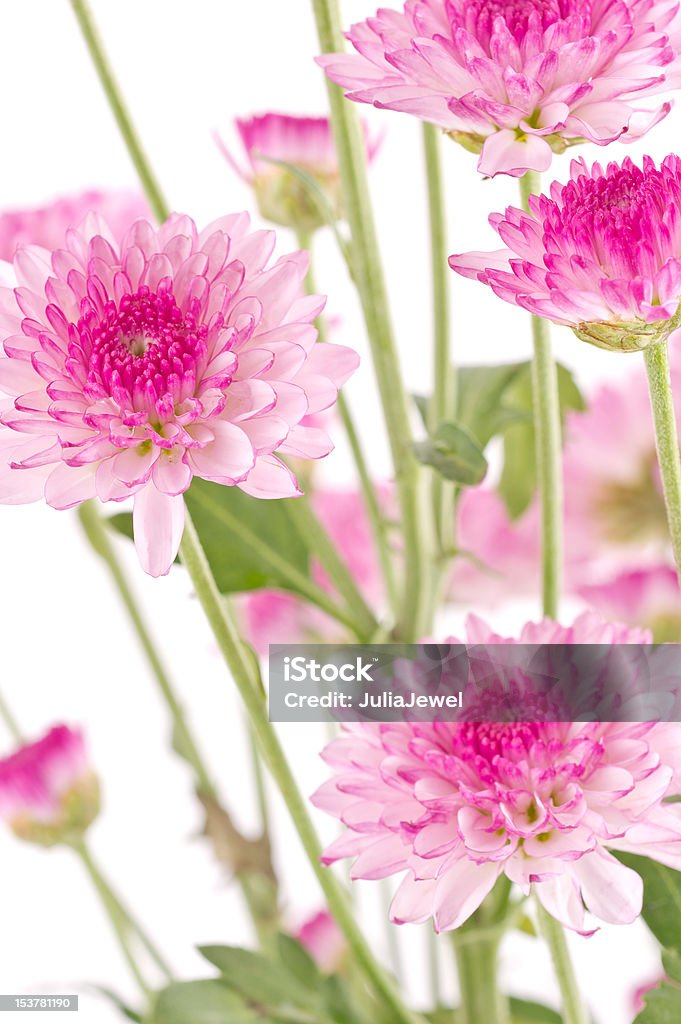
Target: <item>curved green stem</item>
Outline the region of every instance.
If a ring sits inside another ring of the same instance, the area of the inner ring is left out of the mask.
[[[132,591],[101,516],[94,502],[90,501],[79,505],[78,514],[83,529],[93,549],[103,560],[107,567],[143,649],[154,677],[172,718],[176,737],[182,756],[189,764],[193,770],[199,791],[216,798],[216,790],[185,717],[183,710],[175,693],[169,676],[152,639],[138,603]]]
[[[450,344],[451,327],[450,320],[448,250],[446,234],[446,214],[439,138],[440,130],[433,125],[424,123],[422,127],[428,198],[431,258],[433,322],[433,392],[428,411],[428,426],[431,433],[443,422],[455,417],[456,389],[456,368],[451,359]],[[441,556],[451,553],[454,547],[454,523],[455,485],[443,480],[439,474],[433,473],[433,507],[436,530]]]
[[[337,406],[346,434],[357,473],[363,499],[375,544],[390,606],[394,612],[397,608],[397,593],[394,567],[391,553],[387,522],[382,512],[361,444],[358,431],[345,396],[340,391],[337,401]],[[317,294],[314,270],[313,236],[308,236],[298,233],[298,243],[301,248],[308,249],[310,253],[310,267],[306,280],[306,285],[309,293]],[[321,317],[317,319],[318,338],[321,343],[327,341],[325,319]]]
[[[563,489],[561,459],[561,426],[557,371],[552,351],[549,325],[546,320],[532,316],[532,329],[534,352],[532,369],[533,409],[535,432],[537,475],[541,506],[542,538],[542,586],[544,615],[556,619],[558,615],[561,585],[563,553],[562,522]],[[528,171],[519,181],[523,206],[527,209],[528,197],[541,191],[540,176],[535,172]]]
[[[143,973],[136,960],[130,941],[130,924],[111,888],[100,871],[84,841],[79,843],[74,843],[73,848],[80,858],[87,872],[108,916],[125,960],[142,994],[147,1001],[151,999],[152,989],[147,983]]]
[[[150,206],[157,219],[162,222],[168,217],[169,210],[159,185],[153,173],[115,79],[99,37],[93,18],[86,0],[70,0],[71,5],[102,86],[144,190]]]
[[[650,346],[644,350],[644,358],[648,379],[650,398],[655,429],[657,454],[661,475],[669,529],[677,572],[681,584],[681,463],[675,413],[671,386],[667,342],[661,342]]]
[[[308,496],[304,496],[289,502],[286,507],[289,517],[323,569],[332,585],[344,601],[354,621],[354,630],[359,640],[368,641],[374,634],[378,625],[371,609],[366,602],[346,564],[324,526],[312,507]]]
[[[402,1002],[392,983],[376,960],[358,927],[345,893],[332,872],[323,867],[320,860],[321,848],[304,799],[300,792],[273,726],[269,721],[256,659],[241,640],[227,606],[218,590],[193,522],[187,510],[185,528],[180,551],[198,598],[226,663],[243,700],[261,753],[283,797],[306,854],[326,898],[328,907],[344,934],[357,963],[369,983],[392,1015],[392,1019],[400,1024],[414,1024],[418,1019]]]
[[[415,458],[409,419],[409,406],[392,329],[369,191],[364,140],[355,104],[346,102],[340,88],[327,81],[332,124],[341,174],[344,208],[351,234],[351,272],[357,287],[366,324],[393,459],[404,541],[405,574],[397,633],[400,638],[407,641],[421,636],[424,626],[427,589],[422,583],[428,572],[425,531],[426,523],[421,513],[419,493],[421,476],[420,468]],[[322,52],[337,52],[344,49],[337,0],[311,0]]]
[[[545,910],[540,903],[536,901],[540,931],[550,950],[556,976],[560,988],[562,1000],[562,1012],[564,1024],[589,1024],[589,1016],[581,997],[567,947],[563,926]]]

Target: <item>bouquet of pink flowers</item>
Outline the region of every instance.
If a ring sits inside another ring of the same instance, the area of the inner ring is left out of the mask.
[[[73,13],[139,179],[141,194],[92,191],[0,217],[0,504],[44,503],[73,516],[135,632],[173,729],[173,748],[189,772],[207,846],[236,886],[252,928],[231,946],[197,936],[203,970],[177,970],[156,928],[111,886],[92,849],[107,781],[84,729],[58,724],[33,740],[0,696],[9,745],[0,762],[0,816],[17,839],[44,848],[64,848],[80,860],[113,930],[131,985],[121,992],[104,963],[99,996],[119,1018],[150,1024],[624,1024],[622,1014],[608,1017],[582,977],[583,947],[600,931],[655,954],[649,975],[627,980],[603,974],[639,1024],[681,1022],[681,706],[674,644],[681,643],[681,372],[674,362],[681,344],[681,156],[621,158],[620,146],[661,131],[681,81],[681,13],[675,0],[406,0],[403,8],[383,8],[343,33],[337,0],[312,0],[309,16],[328,94],[328,116],[265,114],[238,118],[232,142],[217,134],[215,152],[250,192],[253,216],[227,207],[207,224],[170,208],[123,99],[86,0],[71,0]],[[267,707],[279,646],[399,650],[390,693],[401,694],[433,658],[459,681],[462,651],[474,660],[475,713],[331,718],[322,751],[324,781],[314,788]],[[425,193],[407,197],[423,214],[431,252],[432,335],[410,340],[431,354],[432,381],[427,394],[413,394],[390,308],[368,173],[384,136],[359,117],[360,103],[421,120]],[[168,575],[190,587],[159,623],[192,649],[192,617],[199,609],[243,711],[251,751],[222,749],[222,777],[182,703],[136,587],[161,595]],[[488,216],[501,248],[454,253],[447,234],[457,198],[449,194],[443,147],[484,176],[517,178],[518,202]],[[317,286],[317,238],[338,249],[363,318],[370,359],[361,363]],[[527,312],[530,360],[479,363],[489,339],[488,314],[502,300]],[[287,843],[292,828],[319,891],[310,917],[285,894],[295,873]],[[38,976],[32,996],[0,996],[0,1009],[74,1009]],[[550,984],[517,988],[503,964],[522,955],[554,966]],[[588,388],[595,348],[629,355],[631,373]],[[563,650],[576,710],[561,719],[555,689],[531,689],[555,673]],[[453,343],[450,289],[455,284],[477,327]],[[375,393],[368,422],[343,386],[372,372]],[[357,879],[380,883],[380,919],[354,898]],[[553,180],[553,157],[579,145],[568,174]],[[254,833],[240,824],[249,787],[260,825]],[[552,323],[561,329],[571,368],[553,358]],[[382,477],[373,468],[382,431],[392,466]],[[413,958],[425,962],[428,984],[413,983]],[[585,705],[579,685],[585,673],[598,702]],[[543,651],[542,669],[527,670],[526,651]],[[498,695],[513,697],[512,714],[498,714]],[[286,810],[284,826],[270,811],[273,798]],[[653,664],[664,690],[650,694]],[[336,468],[347,454],[351,484]],[[514,628],[529,601],[537,612]],[[612,145],[603,163],[588,151]]]

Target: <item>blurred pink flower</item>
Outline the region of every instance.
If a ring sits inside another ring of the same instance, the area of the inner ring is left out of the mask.
[[[568,592],[596,602],[594,606],[608,617],[647,625],[651,620],[637,618],[629,599],[620,604],[610,604],[611,581],[622,573],[632,572],[629,594],[638,570],[656,570],[672,562],[666,516],[657,463],[646,376],[642,366],[637,366],[633,372],[595,389],[587,398],[587,410],[567,413],[563,464],[565,503],[565,583]],[[469,606],[491,606],[517,595],[536,593],[538,584],[539,544],[539,511],[536,499],[519,519],[512,522],[499,495],[488,486],[467,489],[461,497],[458,538],[463,553],[454,563],[451,592],[454,599]],[[681,367],[677,363],[678,347],[671,348],[671,377],[681,431]],[[649,580],[661,598],[662,576]],[[607,603],[599,604],[599,586],[605,584],[601,599]],[[666,601],[671,598],[671,589],[664,587]]]
[[[82,733],[62,724],[52,728],[38,741],[24,745],[7,758],[0,760],[0,816],[20,838],[47,846],[79,836],[96,817],[99,809],[99,787],[89,762]]]
[[[335,973],[341,968],[347,952],[347,943],[335,920],[328,910],[322,910],[305,921],[296,932],[294,936],[307,951],[314,960],[321,971],[330,974]]]
[[[681,642],[681,594],[675,569],[665,565],[624,572],[611,579],[601,583],[585,584],[579,588],[580,595],[600,614],[609,618],[616,618],[631,625],[636,624],[650,629],[657,642]]]
[[[17,249],[30,245],[39,245],[51,250],[62,247],[66,231],[80,224],[89,212],[96,212],[103,217],[116,239],[120,240],[135,221],[149,216],[148,205],[142,196],[134,192],[107,192],[93,189],[82,193],[62,197],[40,207],[6,210],[0,213],[0,259],[11,261]]]
[[[334,404],[340,386],[358,366],[358,355],[344,346],[317,345],[314,321],[325,303],[322,297],[302,295],[308,259],[304,251],[285,256],[267,268],[276,237],[269,231],[250,232],[246,213],[223,217],[199,233],[191,218],[175,214],[157,230],[144,220],[135,222],[120,245],[100,217],[92,215],[66,235],[65,247],[52,253],[35,245],[18,251],[13,262],[19,287],[0,289],[0,329],[6,358],[0,359],[0,390],[10,397],[1,408],[0,502],[20,504],[42,498],[59,510],[92,498],[119,501],[134,494],[135,543],[144,569],[155,577],[168,572],[179,547],[184,521],[183,495],[194,475],[268,499],[299,494],[296,480],[275,452],[300,458],[322,458],[333,449],[325,431],[299,425],[304,417]]]
[[[645,996],[659,986],[665,979],[664,975],[640,985],[634,990],[631,1001],[631,1009],[634,1014],[639,1015],[645,1008]]]
[[[334,774],[313,796],[314,804],[342,821],[347,830],[324,853],[325,864],[353,857],[352,878],[376,879],[398,874],[403,876],[391,908],[392,921],[420,923],[432,917],[437,931],[456,929],[475,911],[502,873],[526,893],[533,889],[546,910],[570,928],[586,933],[585,908],[605,922],[625,924],[641,913],[642,879],[612,856],[611,849],[635,852],[681,868],[681,807],[663,803],[664,798],[681,792],[681,726],[673,723],[465,722],[346,723],[340,738],[329,744],[322,755]],[[499,637],[479,619],[468,623],[469,643],[642,643],[650,637],[586,613],[567,628],[548,620],[524,627],[517,639]]]
[[[312,178],[321,190],[335,215],[339,218],[343,212],[339,169],[334,139],[328,118],[266,113],[235,121],[248,164],[244,168],[218,137],[218,143],[225,157],[235,170],[254,190],[261,215],[272,222],[304,231],[313,231],[324,224],[325,220],[306,183],[282,163],[293,165]],[[372,160],[380,144],[380,138],[371,139],[364,125],[364,134],[368,159]]]
[[[266,654],[271,643],[324,642],[343,639],[344,634],[341,626],[317,608],[290,593],[273,590],[262,590],[242,595],[238,600],[244,629],[249,641],[259,653]],[[368,602],[379,605],[383,598],[382,579],[372,534],[361,493],[355,489],[320,488],[312,492],[312,502],[316,512],[335,544]],[[377,485],[377,494],[384,509],[389,507],[391,491],[386,485]],[[313,577],[327,591],[333,590],[319,567],[313,563]]]
[[[343,87],[350,99],[413,114],[444,129],[465,147],[481,154],[477,168],[485,175],[504,173],[519,176],[529,169],[546,171],[553,154],[583,140],[605,145],[615,140],[632,141],[639,138],[670,111],[669,102],[649,110],[638,99],[677,86],[679,44],[677,27],[678,5],[672,0],[651,4],[643,0],[623,0],[589,5],[572,0],[533,0],[489,4],[483,0],[407,0],[402,11],[382,8],[373,17],[354,25],[346,35],[358,53],[325,55],[317,59],[332,80]]]
[[[620,165],[611,162],[605,170],[596,162],[590,169],[583,160],[573,161],[568,184],[552,183],[549,195],[530,196],[528,213],[514,207],[488,218],[507,248],[489,252],[474,251],[450,257],[449,264],[456,272],[487,284],[501,298],[557,323],[571,326],[579,338],[597,346],[617,351],[633,351],[669,337],[681,294],[681,160],[669,155],[658,170],[650,157],[644,157],[641,169],[628,158]]]

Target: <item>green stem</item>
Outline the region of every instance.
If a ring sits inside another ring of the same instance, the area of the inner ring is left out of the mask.
[[[497,983],[497,969],[498,941],[485,939],[477,941],[460,941],[460,937],[467,936],[465,929],[457,929],[452,934],[456,958],[460,995],[460,1013],[456,1024],[511,1024],[510,1012],[507,999],[500,993]],[[475,938],[471,932],[471,939]]]
[[[374,957],[357,925],[345,893],[332,872],[323,867],[320,860],[321,848],[305,802],[299,790],[273,726],[269,721],[256,659],[242,642],[226,605],[219,592],[191,517],[187,511],[185,528],[180,551],[198,598],[220,649],[244,703],[261,753],[283,797],[306,854],[326,898],[328,907],[344,934],[359,966],[376,993],[393,1015],[393,1020],[402,1024],[416,1024],[418,1018],[405,1007],[392,983]]]
[[[144,619],[139,605],[128,582],[105,525],[94,502],[90,501],[79,505],[78,512],[81,525],[93,549],[103,560],[107,567],[139,640],[160,691],[172,717],[177,744],[182,756],[190,765],[194,773],[197,786],[200,791],[216,799],[216,790],[185,717],[183,710],[177,698],[168,674],[157,651]]]
[[[544,615],[556,619],[558,615],[563,560],[562,519],[563,492],[561,458],[561,426],[557,371],[552,352],[549,323],[533,315],[532,326],[534,353],[532,369],[533,409],[535,431],[537,477],[541,506],[542,538],[542,587]],[[520,190],[523,206],[527,209],[528,197],[541,191],[540,176],[535,172],[528,171],[520,180]]]
[[[669,529],[677,572],[681,583],[681,464],[675,412],[671,385],[667,341],[651,345],[643,351],[648,380],[651,404],[655,429],[657,453],[663,487]]]
[[[366,641],[372,637],[378,627],[378,623],[355,582],[346,564],[324,526],[312,508],[309,497],[305,496],[291,501],[286,506],[288,514],[301,536],[314,554],[332,584],[345,603],[354,620],[354,631],[360,640]]]
[[[139,177],[152,211],[157,219],[162,222],[167,219],[169,212],[167,204],[156,180],[124,102],[99,37],[93,18],[86,0],[70,0],[76,18],[94,66],[132,161]]]
[[[428,411],[428,426],[431,433],[443,422],[454,417],[456,398],[456,368],[451,359],[450,346],[451,325],[450,320],[448,250],[446,235],[446,215],[438,127],[424,123],[422,127],[428,198],[431,256],[433,322],[433,392]],[[455,484],[445,482],[439,474],[433,473],[432,491],[436,533],[442,557],[451,556],[454,546],[454,520]]]
[[[26,740],[16,719],[0,692],[0,717],[4,722],[11,737],[18,747],[25,744]]]
[[[405,574],[397,633],[404,640],[418,638],[422,633],[427,595],[422,579],[427,576],[425,528],[419,501],[420,468],[415,458],[409,419],[409,406],[392,329],[368,185],[364,139],[355,104],[346,102],[340,88],[327,80],[331,117],[342,180],[344,209],[351,233],[352,276],[357,286],[367,328],[394,466],[404,542]],[[322,52],[338,52],[344,48],[337,0],[312,0]]]
[[[589,1024],[589,1017],[581,997],[567,947],[563,926],[543,908],[537,900],[538,919],[541,933],[549,948],[562,998],[562,1013],[564,1024]]]
[[[345,396],[341,392],[338,396],[337,406],[346,434],[357,473],[364,502],[377,551],[390,607],[394,612],[397,607],[397,592],[394,567],[390,547],[388,525],[382,512],[361,444],[358,431]],[[314,272],[313,236],[298,233],[298,243],[300,247],[310,251],[310,267],[306,280],[307,293],[316,294],[317,290]],[[321,317],[317,319],[318,338],[322,343],[327,340],[325,319]]]
[[[437,1008],[443,1005],[442,992],[442,982],[440,966],[438,936],[431,927],[427,927],[427,946],[428,972],[431,1001],[433,1008]]]
[[[145,999],[149,1001],[152,994],[152,989],[147,983],[131,948],[129,932],[129,922],[122,912],[119,904],[111,889],[94,861],[90,852],[84,842],[72,845],[85,867],[95,889],[108,916],[126,962]]]

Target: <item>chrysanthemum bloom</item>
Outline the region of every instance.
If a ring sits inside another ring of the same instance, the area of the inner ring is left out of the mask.
[[[304,179],[283,164],[294,165],[310,177],[322,192],[336,218],[342,217],[342,201],[339,169],[334,140],[329,120],[324,117],[309,117],[267,113],[235,121],[248,164],[244,169],[223,143],[218,140],[223,153],[237,173],[253,188],[260,212],[266,220],[304,232],[312,232],[325,224],[325,217]],[[372,139],[364,129],[368,160],[372,161],[381,139]]]
[[[650,157],[644,157],[642,169],[626,159],[621,166],[611,162],[605,170],[597,162],[589,169],[583,160],[573,161],[568,184],[552,183],[549,195],[530,196],[528,213],[513,207],[488,219],[507,247],[493,252],[470,252],[450,257],[449,264],[456,272],[489,285],[499,297],[556,323],[571,326],[579,338],[602,348],[625,352],[638,350],[667,339],[678,324],[675,319],[681,297],[681,160],[669,155],[658,170]]]
[[[641,912],[642,884],[638,875],[621,864],[610,851],[619,850],[641,853],[676,868],[681,867],[681,812],[677,803],[663,804],[663,799],[681,792],[681,725],[647,723],[489,722],[428,723],[344,724],[342,736],[327,747],[323,755],[334,775],[313,797],[314,803],[342,821],[347,831],[325,851],[324,863],[353,857],[352,878],[376,879],[398,874],[403,876],[391,908],[392,921],[420,923],[432,917],[437,931],[458,928],[477,908],[502,874],[528,893],[532,888],[545,908],[567,926],[581,932],[589,931],[584,908],[605,922],[630,923]],[[525,627],[515,643],[640,643],[643,635],[586,614],[567,629],[551,621]],[[478,619],[467,630],[470,644],[503,641]]]
[[[358,53],[326,55],[317,59],[332,80],[344,88],[350,99],[413,114],[442,128],[466,148],[480,154],[478,170],[487,176],[502,173],[520,176],[530,169],[546,171],[554,153],[583,140],[605,145],[617,139],[630,142],[640,137],[669,112],[669,103],[646,110],[640,99],[676,85],[679,42],[675,25],[678,7],[674,0],[651,4],[644,0],[618,0],[614,3],[587,3],[580,0],[407,0],[402,12],[383,8],[365,22],[354,25],[346,36]]]
[[[330,406],[359,361],[355,352],[337,345],[317,345],[314,321],[325,300],[302,294],[308,254],[297,251],[266,268],[276,239],[272,231],[249,232],[249,216],[240,213],[217,220],[199,233],[190,217],[174,215],[157,230],[144,220],[135,223],[119,246],[101,218],[94,216],[66,235],[65,248],[52,253],[34,246],[19,250],[14,261],[19,288],[0,290],[0,338],[7,358],[0,359],[0,390],[11,398],[2,407],[0,502],[19,504],[41,498],[60,510],[94,497],[118,501],[134,494],[134,537],[143,568],[154,576],[167,573],[178,549],[184,521],[183,495],[194,475],[268,499],[299,494],[295,478],[273,452],[304,458],[320,458],[333,448],[325,431],[299,425],[306,415]]]
[[[0,761],[0,815],[19,838],[46,846],[71,841],[80,837],[99,813],[99,784],[89,762],[82,733],[63,725],[54,726],[41,740],[23,746],[10,756]]]
[[[681,643],[681,595],[676,571],[668,564],[623,572],[605,582],[582,585],[579,589],[580,594],[588,604],[604,616],[617,618],[630,624],[638,623],[650,629],[656,642]]]
[[[62,246],[66,232],[72,227],[80,224],[88,213],[96,212],[104,218],[115,237],[120,240],[136,220],[149,216],[148,205],[142,196],[134,192],[106,192],[92,189],[82,193],[62,197],[40,207],[7,210],[0,213],[0,259],[12,261],[17,248],[30,245],[39,245],[51,250]]]
[[[272,643],[332,642],[348,638],[342,626],[313,605],[290,593],[274,590],[258,590],[238,598],[243,628],[250,642],[257,651],[264,655]],[[384,599],[384,587],[370,525],[361,493],[357,489],[321,488],[313,491],[311,499],[315,512],[330,536],[367,601],[372,605],[381,605]],[[313,578],[325,591],[333,593],[333,589],[320,567],[313,562],[312,568]],[[385,510],[389,507],[390,493],[386,486],[377,485],[377,494]]]
[[[311,956],[321,971],[331,974],[340,970],[346,957],[348,949],[346,940],[333,917],[328,910],[322,910],[305,921],[295,933],[295,937]]]

